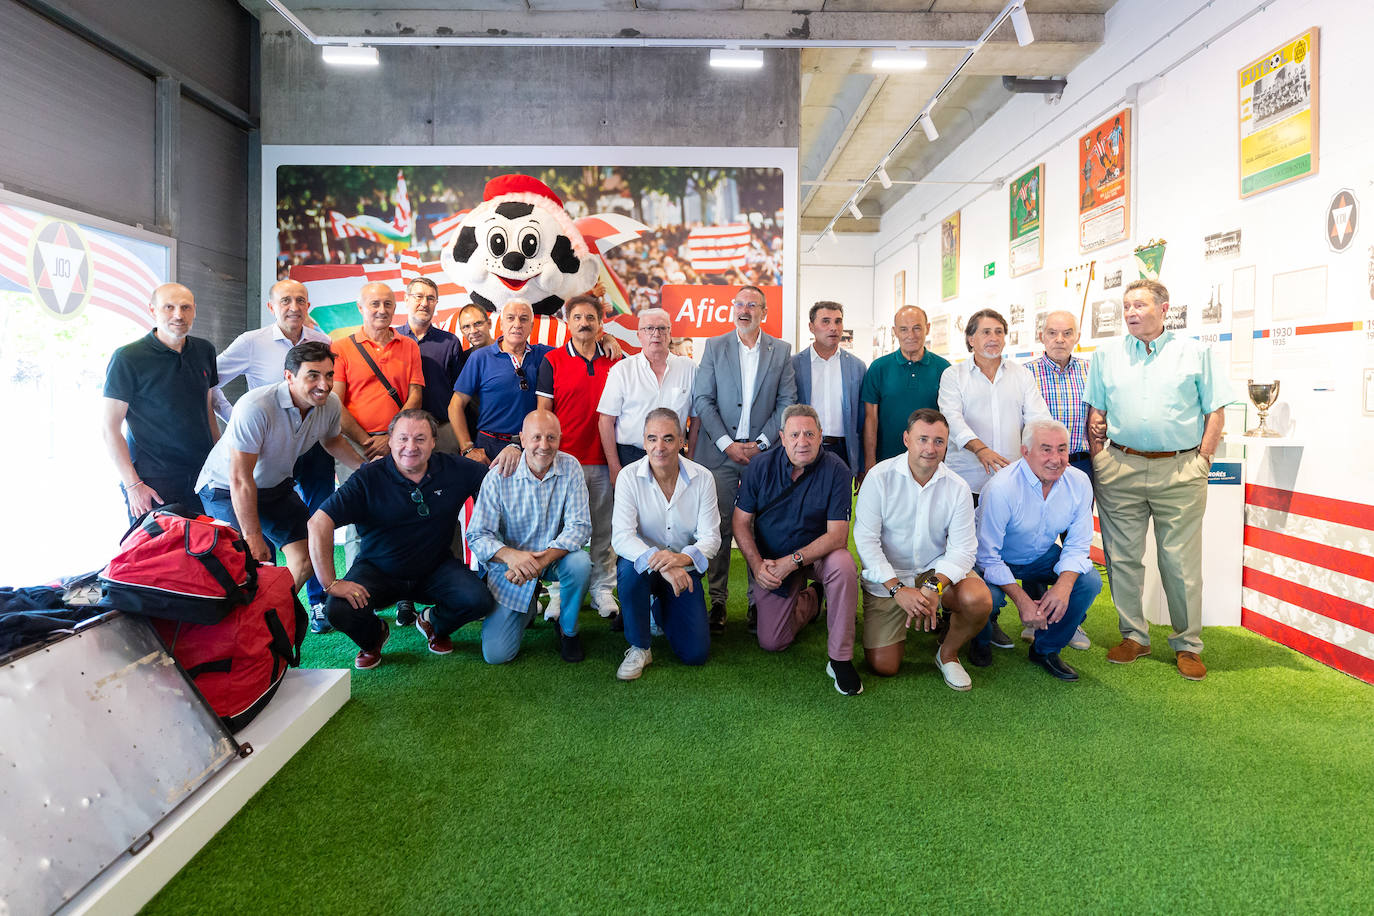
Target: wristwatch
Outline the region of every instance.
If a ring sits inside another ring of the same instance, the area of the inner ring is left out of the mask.
[[[942,586],[938,579],[930,578],[921,585],[922,588],[932,590],[938,595],[942,594]]]
[[[792,562],[799,568],[804,565],[804,561],[801,552],[794,552],[791,556]]]

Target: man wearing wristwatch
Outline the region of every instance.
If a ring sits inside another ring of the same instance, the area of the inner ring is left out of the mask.
[[[903,658],[907,631],[935,632],[941,608],[949,612],[949,627],[934,660],[949,688],[960,691],[970,690],[973,682],[959,660],[959,652],[985,624],[993,606],[988,588],[972,568],[976,554],[973,502],[967,482],[942,464],[949,436],[949,424],[940,412],[924,407],[911,413],[904,439],[908,452],[877,463],[863,480],[855,509],[855,542],[863,569],[863,642],[868,665],[881,676],[896,675]]]
[[[1101,529],[1113,601],[1117,605],[1122,642],[1108,651],[1108,661],[1124,665],[1150,653],[1149,631],[1142,605],[1146,529],[1153,520],[1160,572],[1174,634],[1169,641],[1182,677],[1200,681],[1207,672],[1200,658],[1202,610],[1202,527],[1210,466],[1223,432],[1224,408],[1233,401],[1230,387],[1216,367],[1209,345],[1164,329],[1169,303],[1168,289],[1156,281],[1143,279],[1128,284],[1123,299],[1123,316],[1129,335],[1100,347],[1092,359],[1084,398],[1089,406],[1089,437]]]
[[[853,475],[844,461],[825,448],[817,411],[809,405],[794,404],[784,409],[780,449],[772,449],[751,460],[743,475],[733,516],[733,533],[752,573],[751,597],[757,609],[757,639],[766,651],[781,651],[791,645],[801,628],[819,616],[822,601],[826,605],[828,634],[828,672],[840,694],[851,696],[862,693],[862,684],[852,662],[857,604],[857,569],[848,544]],[[809,577],[819,580],[807,588]]]

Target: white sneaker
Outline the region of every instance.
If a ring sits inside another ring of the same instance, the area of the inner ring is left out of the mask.
[[[1078,627],[1073,636],[1068,643],[1069,647],[1079,650],[1087,650],[1091,648],[1092,644],[1090,639],[1082,628]]]
[[[972,682],[970,677],[956,656],[955,660],[950,662],[942,662],[940,657],[941,651],[938,647],[935,659],[937,665],[947,685],[957,691],[971,691]]]
[[[601,618],[608,618],[619,612],[619,607],[610,589],[593,593],[592,600],[593,606]]]
[[[643,672],[644,668],[652,662],[651,650],[632,646],[626,651],[624,659],[617,670],[616,677],[624,682],[639,678]]]
[[[547,584],[548,601],[545,607],[543,616],[546,621],[554,621],[559,619],[561,609],[560,588],[559,583],[555,582]]]

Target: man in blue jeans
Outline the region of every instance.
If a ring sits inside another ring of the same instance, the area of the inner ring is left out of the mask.
[[[486,475],[468,529],[468,539],[473,555],[481,562],[496,609],[484,620],[481,634],[484,659],[493,665],[508,662],[518,654],[523,634],[536,613],[536,591],[539,580],[558,580],[564,608],[559,618],[560,655],[567,662],[581,662],[585,656],[577,631],[578,614],[591,574],[591,558],[582,549],[591,535],[588,491],[581,467],[574,457],[558,450],[562,429],[554,413],[537,409],[525,417],[516,448],[520,450],[517,468],[508,476],[499,472]]]
[[[1024,625],[1034,632],[1029,658],[1059,680],[1074,681],[1078,672],[1060,659],[1060,651],[1069,643],[1103,584],[1088,555],[1092,536],[1092,487],[1087,475],[1069,465],[1069,432],[1061,422],[1038,418],[1024,425],[1020,460],[1000,470],[984,486],[979,504],[977,564],[990,590],[994,609],[1001,608],[1004,595],[1013,601]],[[980,667],[991,663],[991,622],[975,639],[969,660]],[[1038,585],[1047,586],[1042,598],[1031,598],[1026,589]],[[1057,539],[1065,534],[1062,548]]]

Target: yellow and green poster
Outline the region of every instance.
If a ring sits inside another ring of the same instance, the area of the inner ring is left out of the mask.
[[[957,211],[941,222],[941,284],[942,302],[958,297],[959,290],[960,230],[961,211]]]
[[[1314,27],[1238,70],[1239,98],[1239,190],[1241,199],[1318,172],[1318,28]]]
[[[1043,243],[1041,202],[1043,198],[1044,180],[1044,165],[1040,164],[1011,182],[1009,188],[1010,248],[1009,252],[1010,276],[1017,277],[1043,267]]]

